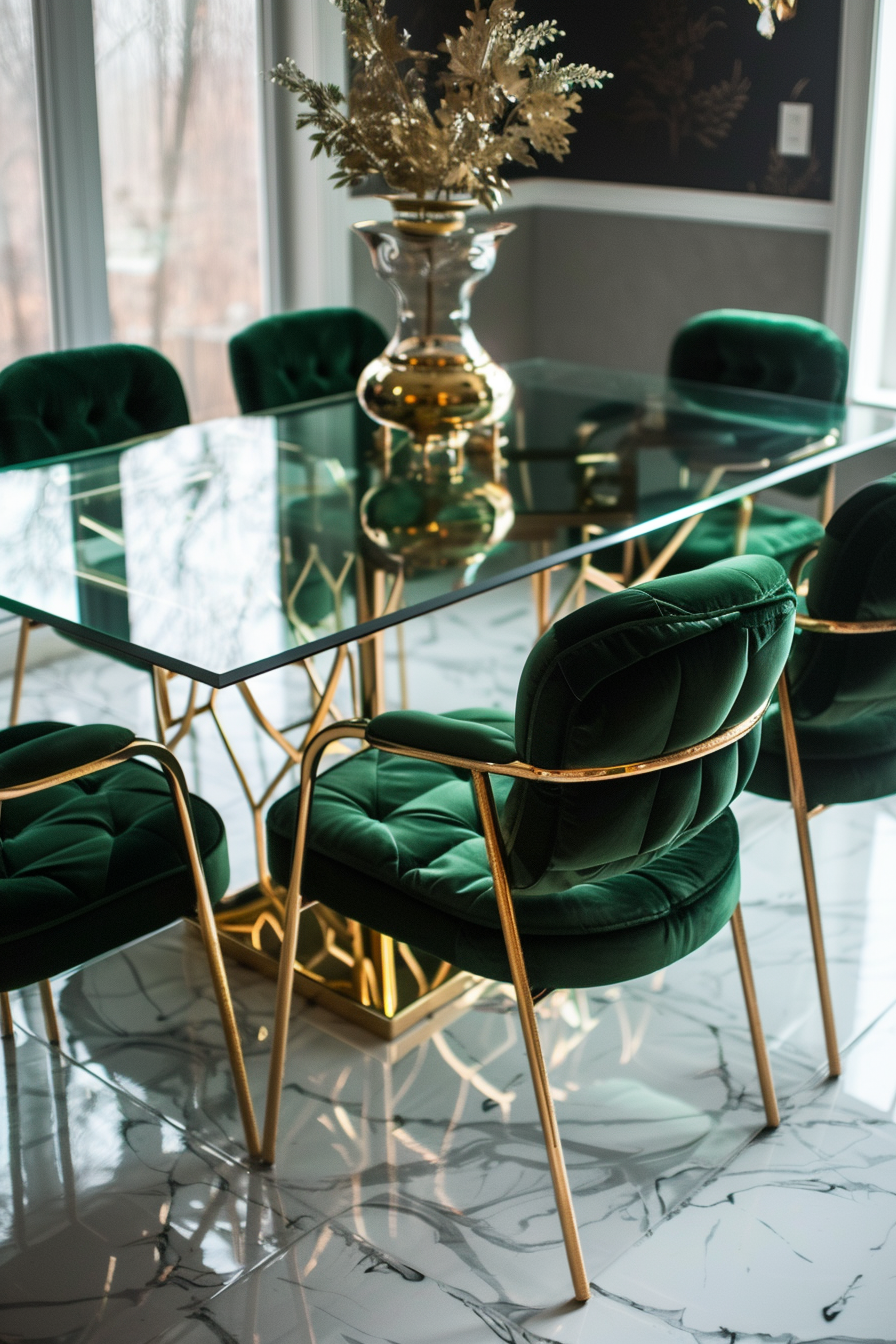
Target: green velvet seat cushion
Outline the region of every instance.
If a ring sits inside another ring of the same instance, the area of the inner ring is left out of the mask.
[[[0,371],[0,465],[7,466],[119,444],[141,436],[172,429],[189,422],[189,413],[179,375],[167,359],[154,350],[140,346],[113,344],[24,357]]]
[[[754,507],[746,542],[746,554],[769,556],[776,559],[787,572],[797,556],[810,545],[819,543],[824,534],[824,527],[815,519],[797,512],[783,510],[757,502]],[[708,510],[666,565],[663,573],[672,574],[693,570],[733,555],[740,504],[734,503]],[[642,515],[655,517],[658,513],[693,502],[693,493],[681,490],[646,500]],[[672,538],[680,525],[675,523],[646,535],[651,555],[656,555]]]
[[[468,772],[370,749],[327,771],[316,784],[302,887],[305,900],[318,900],[348,916],[478,974],[505,980],[510,977],[479,820]],[[737,903],[739,888],[737,828],[729,810],[691,839],[642,869],[601,881],[579,884],[559,893],[516,893],[515,902],[530,978],[533,984],[591,986],[647,974],[688,954],[724,926]],[[271,869],[277,881],[288,882],[295,835],[298,795],[295,790],[272,806],[267,824]],[[495,733],[512,734],[512,718],[497,711],[473,710],[459,714],[487,725]],[[505,800],[512,781],[494,776],[493,784],[499,805]]]
[[[351,308],[332,308],[274,315],[254,323],[232,338],[229,347],[232,378],[241,410],[246,413],[270,410],[322,397],[353,391],[363,368],[383,350],[389,339],[379,324],[362,312]]]
[[[829,403],[844,403],[848,378],[848,350],[841,340],[824,324],[803,317],[736,309],[722,309],[700,314],[684,325],[673,342],[668,365],[669,377],[708,387],[727,387]],[[807,473],[780,486],[786,492],[807,497],[817,494],[825,485],[826,471]],[[767,434],[757,436],[765,441],[761,455],[780,455],[801,444],[780,442],[776,448],[769,444]],[[734,436],[746,461],[751,457],[749,432],[742,428]],[[683,391],[684,400],[699,403],[702,397],[698,386]],[[821,423],[811,437],[821,438],[832,425]],[[793,419],[799,423],[808,413],[794,406]],[[711,408],[718,410],[718,401],[708,396]],[[798,431],[806,426],[794,424]]]
[[[76,781],[2,803],[0,810],[0,990],[8,991],[50,977],[162,927],[195,910],[195,892],[178,818],[163,773],[135,760]],[[61,749],[76,731],[65,724],[31,723],[0,731],[0,775],[8,785],[12,778],[45,777],[54,756],[53,737],[59,737]],[[192,809],[211,898],[216,902],[224,894],[230,876],[224,824],[212,807],[194,796]],[[115,749],[132,735],[121,729],[95,728],[99,756]],[[69,758],[59,749],[56,768],[63,769]],[[30,771],[26,769],[30,746],[33,760]]]
[[[798,746],[808,807],[865,801],[896,794],[896,706],[896,702],[841,722],[824,716],[797,723]],[[785,801],[790,798],[780,713],[774,705],[764,720],[759,755],[747,786],[750,792]]]
[[[848,353],[842,341],[825,325],[805,317],[738,309],[720,309],[697,315],[681,328],[671,348],[668,369],[671,378],[830,402],[843,402],[848,376]]]
[[[896,633],[847,636],[824,635],[801,630],[794,641],[788,669],[796,731],[809,806],[861,801],[896,794]],[[811,571],[806,608],[812,617],[846,621],[868,621],[896,618],[896,475],[865,486],[842,505],[830,520]],[[777,798],[789,798],[780,719],[777,709],[764,723],[759,757],[748,787],[754,792]]]

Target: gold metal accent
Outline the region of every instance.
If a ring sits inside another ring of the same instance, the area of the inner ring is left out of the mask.
[[[194,680],[188,681],[187,704],[182,714],[176,716],[172,710],[167,684],[179,675],[159,666],[152,666],[151,672],[156,729],[158,740],[170,750],[174,750],[189,732],[196,716],[211,711],[214,692],[211,693],[207,702],[197,707],[198,683]]]
[[[700,513],[689,517],[680,524],[674,535],[646,567],[636,580],[634,587],[657,577],[706,514]],[[713,468],[708,475],[696,498],[700,500],[708,499],[713,493],[727,470],[725,466]]]
[[[9,994],[7,991],[0,993],[0,1037],[5,1038],[13,1037],[14,1033],[14,1024],[11,1009]]]
[[[58,1045],[60,1041],[60,1035],[52,988],[49,980],[41,980],[39,984],[39,991],[47,1038],[51,1044]]]
[[[821,1007],[830,1077],[838,1077],[841,1072],[841,1067],[825,951],[814,863],[809,832],[805,791],[790,698],[786,668],[779,680],[779,700],[790,796],[796,826]]]
[[[440,236],[456,232],[464,227],[466,212],[476,208],[478,202],[471,198],[460,198],[442,201],[437,201],[431,198],[410,196],[398,194],[382,194],[380,198],[389,202],[393,208],[395,226],[403,233],[414,236]]]
[[[8,722],[9,726],[15,726],[18,722],[21,700],[23,682],[27,658],[28,646],[31,629],[38,624],[27,617],[22,617],[20,623]]]
[[[267,719],[246,683],[238,683],[238,689],[252,716],[262,729],[284,753],[284,762],[260,794],[256,797],[218,711],[216,690],[212,692],[209,703],[211,715],[238,779],[252,815],[259,888],[264,898],[283,893],[273,882],[267,863],[267,851],[264,824],[264,809],[285,775],[301,763],[304,746],[323,726],[330,712],[347,655],[346,646],[342,645],[336,649],[333,663],[325,685],[320,683],[314,668],[306,666],[305,670],[317,691],[318,701],[300,746],[294,746],[285,735]],[[225,927],[228,917],[224,914],[218,917]]]
[[[507,875],[500,830],[489,775],[500,774],[571,784],[650,773],[706,756],[744,737],[759,723],[768,702],[744,721],[700,743],[664,756],[615,766],[550,771],[519,761],[504,765],[410,747],[371,737],[366,720],[353,720],[327,728],[309,743],[303,762],[294,856],[286,902],[287,927],[282,946],[265,1113],[262,1160],[271,1166],[275,1160],[301,904],[301,882],[314,780],[323,751],[341,737],[366,740],[370,746],[395,754],[469,769],[482,824],[485,843],[545,1142],[570,1271],[577,1300],[586,1301],[590,1293],[550,1089]],[[759,1014],[739,905],[731,921],[768,1125],[779,1123],[770,1065]]]
[[[762,1026],[740,903],[739,902],[730,920],[745,1001],[767,1124],[770,1129],[778,1127],[780,1118],[765,1036]]]
[[[397,998],[394,947],[394,939],[371,929],[373,942],[374,962],[378,974],[382,1006],[382,1010],[386,1018],[394,1018],[397,1008]]]
[[[810,818],[823,808],[808,810],[786,669],[779,680],[779,701],[790,797],[796,826],[821,1007],[830,1076],[839,1076],[841,1067],[825,949],[815,869],[808,824]],[[843,621],[814,618],[798,614],[796,618],[797,627],[816,634],[837,636],[854,635],[870,635],[896,631],[896,618],[873,621]],[[804,567],[817,553],[818,547],[813,545],[805,550],[793,564],[790,577],[794,589],[798,586]]]
[[[383,1041],[398,1043],[411,1030],[433,1014],[446,1007],[481,983],[481,977],[451,967],[443,962],[441,967],[447,978],[441,979],[439,971],[417,987],[417,997],[408,1002],[399,998],[397,1009],[390,1018],[376,1005],[370,992],[372,964],[361,946],[346,973],[352,980],[351,993],[346,982],[325,979],[307,971],[301,960],[301,939],[295,966],[294,992]],[[227,924],[218,921],[219,937],[225,955],[274,981],[278,979],[279,958],[256,948],[244,934],[233,934]],[[304,906],[306,917],[334,913],[319,905]],[[410,950],[404,945],[397,945],[397,953],[407,965]],[[300,923],[300,935],[305,929],[305,919]],[[188,921],[188,928],[197,928],[193,921]],[[362,927],[351,921],[360,933]]]
[[[819,634],[844,635],[855,635],[876,634],[896,631],[896,619],[886,619],[871,621],[840,621],[809,617],[798,613],[796,619],[796,625],[800,629]]]
[[[177,757],[161,743],[135,739],[121,749],[104,757],[37,780],[0,789],[0,800],[22,797],[115,767],[137,756],[149,756],[160,765],[166,777],[181,827],[196,894],[198,918],[208,961],[223,1029],[249,1156],[258,1157],[260,1149],[257,1127],[235,1015],[201,858],[195,835],[186,780]],[[47,997],[42,982],[41,997],[47,1015]]]
[[[806,564],[818,554],[819,547],[817,543],[812,543],[801,552],[796,558],[791,567],[789,578],[791,585],[796,592],[799,588],[803,570]]]
[[[562,769],[547,769],[519,761],[501,764],[406,746],[365,734],[370,746],[395,754],[449,765],[453,767],[555,783],[584,783],[650,773],[680,765],[716,752],[744,737],[760,722],[768,706],[767,701],[746,719],[712,737],[690,747],[661,756],[612,766]],[[334,732],[341,725],[334,725]]]
[[[591,1294],[581,1246],[548,1076],[538,1032],[536,1016],[509,884],[495,803],[488,775],[473,769],[471,776],[491,871],[498,910],[519,1011],[522,1030],[545,1143],[557,1207],[575,1296],[578,1301],[587,1301]]]
[[[733,555],[737,557],[745,554],[748,542],[749,529],[754,510],[754,497],[746,496],[740,499],[733,548]]]
[[[285,904],[286,920],[278,976],[274,1027],[271,1044],[271,1055],[262,1144],[262,1161],[269,1165],[274,1163],[282,1086],[285,1065],[290,1005],[292,1000],[301,907],[301,879],[310,810],[312,789],[319,762],[328,746],[343,738],[365,739],[366,724],[360,720],[338,724],[323,730],[308,744],[302,760],[300,793],[295,850]]]
[[[825,485],[820,498],[820,508],[819,517],[822,525],[826,527],[835,510],[836,486],[836,466],[832,464],[827,470]]]

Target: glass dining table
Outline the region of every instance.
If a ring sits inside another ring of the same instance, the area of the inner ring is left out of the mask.
[[[738,503],[772,487],[825,498],[836,462],[896,441],[896,412],[862,405],[845,406],[536,359],[509,366],[517,390],[512,411],[491,439],[468,445],[467,471],[496,486],[505,502],[503,522],[493,537],[459,557],[455,546],[439,554],[440,518],[429,518],[429,545],[402,550],[369,522],[369,502],[389,469],[393,480],[401,464],[401,444],[388,445],[350,394],[257,414],[188,425],[156,437],[0,470],[0,607],[152,672],[160,734],[175,742],[224,687],[237,686],[260,724],[284,751],[283,770],[260,799],[240,777],[256,819],[260,885],[221,915],[241,955],[268,971],[283,905],[265,867],[262,812],[273,786],[301,757],[302,747],[263,716],[250,683],[275,669],[300,662],[311,679],[313,709],[302,740],[326,721],[346,658],[354,673],[355,710],[369,715],[384,708],[383,633],[392,626],[530,576],[540,629],[564,610],[602,591],[663,572],[703,515],[736,503],[744,526],[732,549],[742,546],[750,512]],[[393,948],[360,948],[358,931],[319,921],[319,949],[335,938],[350,949],[339,962],[343,976],[309,971],[303,990],[325,999],[332,991],[375,1013],[380,1034],[389,1035],[460,990],[461,978],[419,963],[395,968]],[[174,717],[167,688],[173,675],[188,679],[187,709]],[[334,650],[326,675],[313,660]]]

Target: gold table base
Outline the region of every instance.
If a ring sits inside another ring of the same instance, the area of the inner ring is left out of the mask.
[[[481,978],[457,968],[429,954],[393,940],[342,916],[319,903],[302,911],[297,962],[295,966],[294,991],[385,1040],[393,1040],[479,983]],[[223,953],[276,981],[282,936],[282,902],[253,888],[226,898],[216,909],[216,921]]]

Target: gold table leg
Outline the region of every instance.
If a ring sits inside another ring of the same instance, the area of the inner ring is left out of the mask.
[[[322,905],[314,905],[302,925],[302,942],[294,962],[295,989],[389,1040],[414,1025],[423,1016],[468,990],[478,979],[444,963],[347,920]],[[237,687],[252,717],[285,754],[282,766],[260,794],[255,793],[220,715],[216,690],[208,706],[252,814],[259,882],[238,902],[225,900],[216,912],[216,922],[228,953],[265,974],[275,977],[288,921],[286,892],[273,881],[268,865],[264,813],[273,793],[289,771],[303,764],[308,743],[335,717],[334,697],[347,656],[347,646],[339,646],[326,682],[322,682],[311,664],[305,664],[317,702],[300,745],[295,745],[265,716],[247,683]],[[385,570],[359,562],[358,608],[363,621],[399,608],[404,576],[394,573],[389,588]],[[360,641],[361,681],[360,698],[369,715],[384,708],[384,653],[382,633]],[[338,733],[330,745],[335,750],[345,750]]]
[[[825,949],[815,870],[809,833],[807,804],[786,671],[779,678],[778,691],[790,795],[797,833],[820,1001],[830,1077],[837,1077],[842,1072]]]

